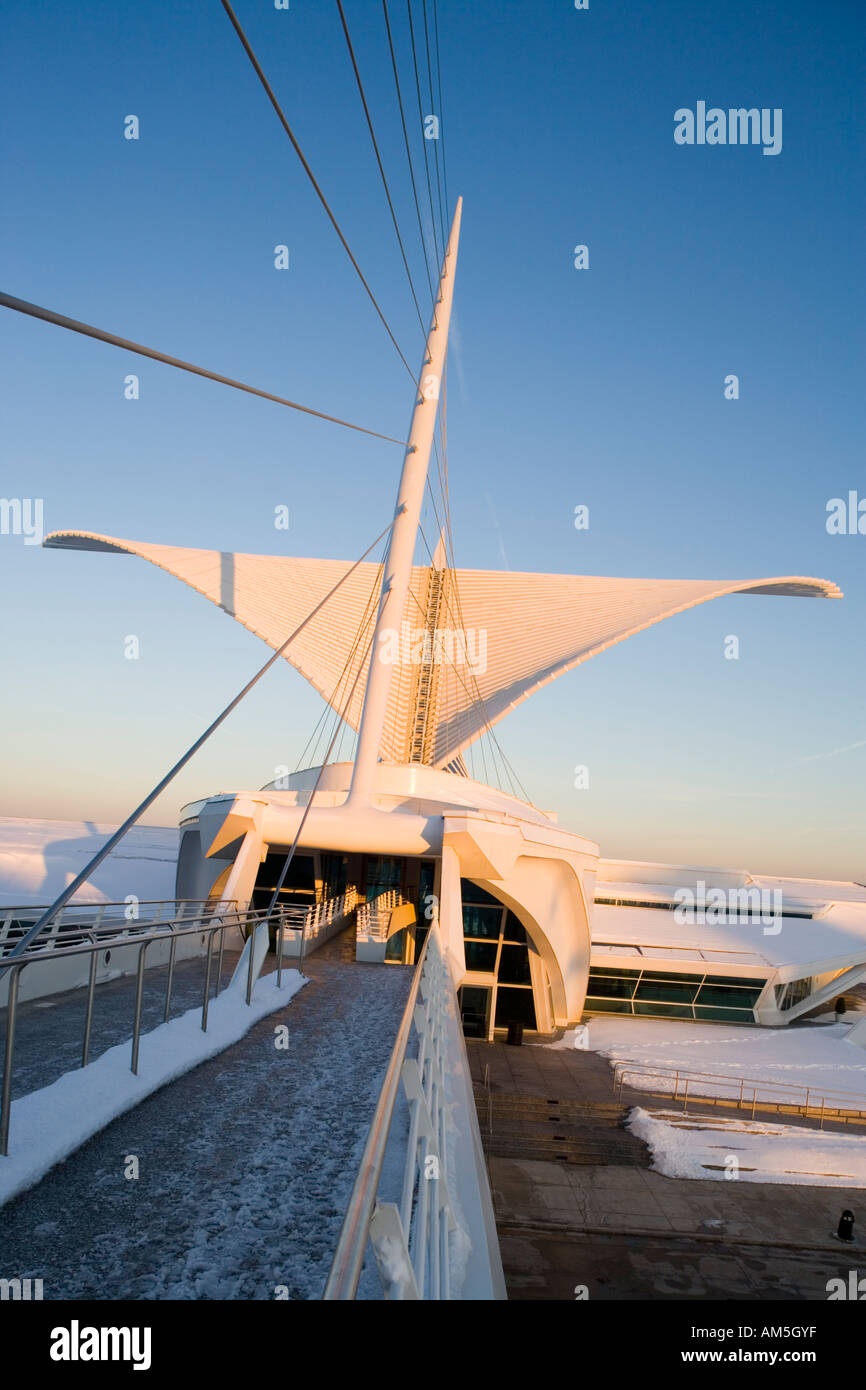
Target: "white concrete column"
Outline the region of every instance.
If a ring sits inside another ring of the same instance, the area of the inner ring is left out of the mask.
[[[455,988],[459,986],[466,973],[465,952],[463,930],[460,859],[456,851],[448,845],[443,845],[441,867],[439,903],[439,924],[443,945]]]

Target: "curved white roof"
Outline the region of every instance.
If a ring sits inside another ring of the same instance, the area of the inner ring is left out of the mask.
[[[483,645],[470,642],[463,657],[436,667],[429,762],[440,769],[535,690],[607,648],[668,617],[710,600],[735,593],[835,598],[842,593],[831,581],[800,576],[728,581],[665,580],[467,570],[446,571],[439,627],[483,636]],[[62,531],[46,536],[44,546],[138,555],[184,581],[277,650],[291,632],[350,568],[350,562],[225,552],[143,543],[81,531]],[[378,605],[381,567],[368,561],[360,565],[334,597],[291,645],[285,657],[334,708],[340,708],[357,670],[358,652],[366,652]],[[409,762],[419,666],[405,662],[395,665],[380,755],[396,762]],[[414,567],[403,621],[413,633],[424,627],[430,568]],[[356,730],[360,722],[365,682],[360,679],[348,709],[347,722]]]

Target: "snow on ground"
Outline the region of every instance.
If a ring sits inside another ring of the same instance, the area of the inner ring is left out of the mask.
[[[736,1170],[738,1181],[840,1187],[866,1187],[866,1144],[862,1134],[833,1134],[791,1125],[723,1119],[685,1117],[679,1112],[656,1111],[651,1113],[637,1106],[629,1113],[628,1128],[647,1143],[653,1155],[653,1169],[668,1177],[725,1180]]]
[[[43,820],[28,818],[0,817],[0,905],[48,904],[65,888],[116,829],[116,825],[81,821]],[[116,849],[96,870],[91,881],[77,894],[77,901],[122,901],[132,893],[142,901],[173,899],[180,831],[170,828],[133,826]]]
[[[760,1092],[763,1099],[791,1099],[786,1087],[812,1088],[813,1094],[850,1092],[850,1109],[866,1108],[866,1051],[844,1042],[851,1024],[841,1023],[824,1026],[792,1026],[778,1029],[698,1023],[676,1020],[604,1017],[590,1020],[588,1047],[614,1061],[628,1061],[690,1072],[701,1072],[731,1078],[731,1084],[710,1080],[690,1081],[689,1095],[733,1095],[741,1079],[780,1084],[778,1092],[766,1087]],[[628,1072],[626,1084],[637,1090],[674,1091],[674,1076],[643,1077],[637,1072]]]
[[[45,1174],[116,1118],[168,1083],[238,1041],[262,1018],[284,1006],[306,981],[296,970],[284,971],[280,989],[274,973],[256,981],[249,1007],[245,998],[245,948],[232,983],[209,1004],[207,1033],[201,1030],[201,1009],[197,1007],[141,1036],[138,1074],[131,1072],[129,1041],[114,1046],[86,1067],[67,1072],[51,1084],[11,1102],[9,1154],[0,1161],[0,1206],[39,1181]]]

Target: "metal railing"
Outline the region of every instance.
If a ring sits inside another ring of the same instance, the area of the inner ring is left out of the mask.
[[[345,921],[356,908],[358,901],[358,889],[350,885],[343,893],[306,906],[300,905],[290,905],[278,910],[282,920],[282,929],[279,954],[291,958],[299,956],[302,960],[306,952],[321,945],[343,928]]]
[[[862,1093],[782,1081],[737,1077],[631,1061],[619,1060],[613,1064],[613,1088],[621,1101],[626,1077],[659,1081],[657,1088],[638,1086],[634,1088],[682,1102],[684,1115],[688,1113],[688,1103],[722,1106],[750,1112],[750,1118],[754,1119],[757,1110],[819,1119],[819,1128],[823,1128],[825,1119],[840,1123],[866,1124],[866,1098]],[[731,1094],[718,1095],[719,1088],[729,1089]]]
[[[214,902],[203,899],[141,900],[134,899],[121,902],[73,903],[61,909],[24,950],[26,954],[43,949],[64,949],[85,937],[93,939],[92,933],[136,934],[153,924],[179,922],[214,909]],[[46,910],[44,906],[28,904],[0,906],[0,957],[10,954],[33,925]],[[222,910],[237,911],[236,903],[223,900],[219,905]]]
[[[98,925],[76,922],[68,941],[53,932],[53,922],[18,956],[0,957],[0,984],[9,979],[0,1109],[0,1156],[7,1156],[12,1097],[12,1084],[20,981],[23,971],[35,969],[42,963],[83,956],[90,958],[80,1066],[85,1068],[89,1063],[99,953],[108,948],[125,946],[137,950],[131,1044],[130,1069],[138,1074],[144,980],[147,952],[153,945],[169,943],[163,1022],[169,1021],[178,941],[198,933],[207,937],[202,1004],[201,1031],[207,1031],[209,1003],[221,990],[226,930],[237,929],[243,935],[254,936],[255,929],[269,917],[264,911],[238,911],[232,904],[227,912],[221,903],[201,903],[197,912],[170,920],[108,924],[103,916]],[[255,952],[250,942],[245,1003],[251,1004]],[[279,933],[283,930],[281,912],[271,915]],[[214,952],[217,948],[215,990],[213,976]],[[282,970],[278,957],[277,982],[280,987]]]
[[[357,910],[357,919],[358,935],[370,940],[387,941],[391,915],[395,908],[403,905],[406,901],[399,889],[388,889],[371,899],[359,904]]]
[[[442,948],[438,924],[434,922],[428,933],[419,958],[322,1298],[329,1301],[352,1300],[356,1295],[368,1239],[373,1249],[386,1299],[448,1299],[450,1295],[449,1234],[456,1224],[451,1200],[445,1138],[449,1109],[446,1099],[445,1059],[448,997],[454,992]],[[400,1206],[378,1200],[383,1164],[400,1083],[409,1104],[409,1131],[404,1163]],[[418,1037],[417,1056],[406,1056],[412,1030]]]

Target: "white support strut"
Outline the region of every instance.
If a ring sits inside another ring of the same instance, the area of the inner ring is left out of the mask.
[[[410,579],[447,350],[462,209],[462,197],[458,199],[441,273],[438,298],[433,314],[398,492],[394,523],[386,562],[360,727],[354,771],[348,801],[351,805],[369,805],[374,791],[375,777],[393,671],[391,663],[382,659],[385,634],[400,631]]]

